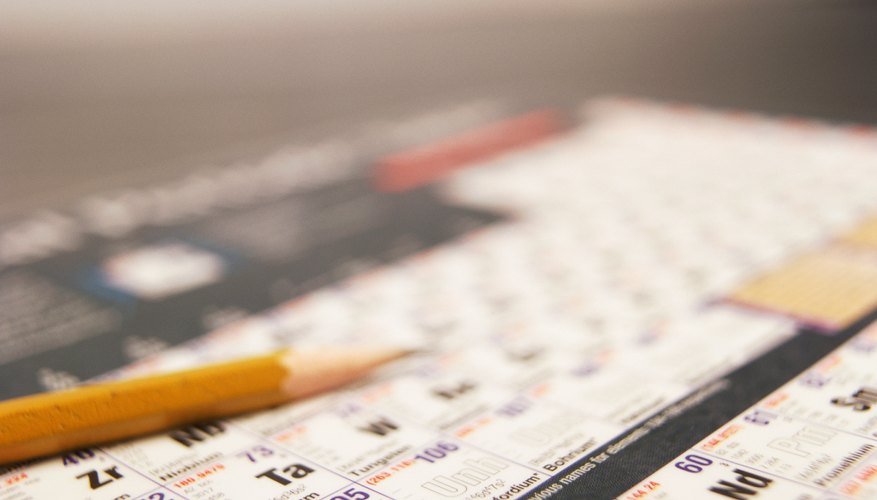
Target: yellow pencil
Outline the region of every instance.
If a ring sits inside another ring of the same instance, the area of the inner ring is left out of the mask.
[[[159,431],[179,425],[212,418],[229,416],[275,405],[337,387],[363,376],[379,365],[404,355],[405,351],[394,349],[363,349],[352,346],[310,351],[285,350],[273,354],[213,365],[185,371],[123,381],[86,385],[73,389],[18,398],[0,403],[0,464],[52,454],[71,449]]]

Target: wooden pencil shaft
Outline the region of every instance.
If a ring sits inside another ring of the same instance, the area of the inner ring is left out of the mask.
[[[74,447],[115,440],[130,436],[149,433],[201,419],[227,416],[279,403],[290,398],[281,391],[283,381],[290,374],[279,361],[279,354],[266,356],[179,372],[125,381],[97,384],[66,391],[29,396],[0,404],[0,462],[47,454]]]
[[[0,403],[0,463],[36,457],[71,449],[159,431],[183,424],[221,417],[225,417],[271,406],[341,385],[363,375],[380,364],[402,355],[401,351],[337,349],[309,354],[287,351],[179,372],[123,381],[88,385],[65,391],[35,395]]]

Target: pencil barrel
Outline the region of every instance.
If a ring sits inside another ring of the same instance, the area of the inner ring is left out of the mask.
[[[290,398],[281,389],[290,372],[279,361],[276,354],[170,374],[82,387],[71,390],[37,395],[0,403],[0,463],[36,457],[72,448],[106,442],[159,431],[173,426],[205,419],[228,416],[280,403]]]

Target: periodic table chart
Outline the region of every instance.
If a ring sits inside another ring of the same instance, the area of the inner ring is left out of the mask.
[[[0,500],[49,499],[328,499],[691,498],[877,498],[877,333],[865,323],[877,304],[877,137],[874,129],[625,99],[599,99],[582,104],[571,127],[536,144],[486,158],[450,173],[431,187],[444,203],[476,213],[502,215],[483,224],[462,217],[459,232],[431,247],[312,290],[260,312],[237,317],[197,338],[143,357],[100,378],[126,377],[179,368],[295,345],[379,343],[417,347],[417,353],[342,391],[231,419],[200,423],[126,442],[86,449],[0,468]],[[217,263],[200,250],[167,244],[160,249],[192,264],[180,287],[198,287],[219,279]],[[122,271],[114,285],[152,297],[178,292]],[[141,264],[156,261],[151,251],[125,254]]]

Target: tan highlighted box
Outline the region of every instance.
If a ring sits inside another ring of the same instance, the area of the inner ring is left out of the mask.
[[[783,266],[748,283],[730,295],[731,301],[756,308],[783,313],[816,327],[831,329],[843,328],[877,307],[877,252],[871,249],[834,245],[796,259]]]
[[[850,244],[859,246],[868,247],[877,250],[877,217],[870,219],[859,225],[854,229],[840,238],[840,241]]]

